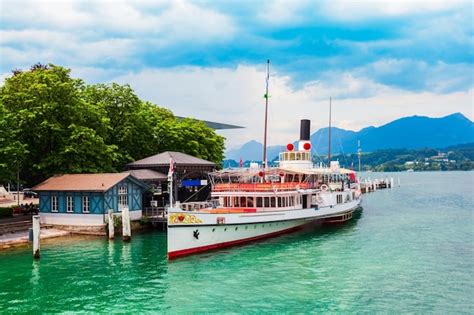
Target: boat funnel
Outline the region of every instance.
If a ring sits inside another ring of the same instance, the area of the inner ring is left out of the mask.
[[[309,141],[310,139],[310,120],[306,119],[302,119],[304,120],[301,120],[300,129],[300,141]]]
[[[310,134],[310,120],[306,119],[302,119],[304,120],[301,120],[300,129],[300,139],[298,145],[298,150],[301,151],[310,151],[311,149]]]

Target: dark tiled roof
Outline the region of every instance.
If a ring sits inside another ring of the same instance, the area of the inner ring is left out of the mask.
[[[170,162],[170,158],[172,158],[176,166],[184,165],[215,166],[215,163],[179,152],[167,151],[162,153],[139,160],[131,163],[127,164],[128,167],[145,167],[156,166],[154,167],[163,166],[169,166]]]
[[[33,187],[33,191],[84,191],[105,192],[124,179],[131,175],[128,173],[102,173],[98,174],[72,174],[58,175],[51,177],[45,181]]]
[[[129,173],[136,178],[140,180],[146,181],[149,180],[167,180],[167,175],[164,174],[153,170],[147,169],[137,169],[133,170],[129,170],[124,173]]]

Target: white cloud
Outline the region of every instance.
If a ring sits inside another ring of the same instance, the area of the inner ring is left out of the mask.
[[[321,9],[324,15],[334,20],[349,21],[357,22],[375,18],[381,18],[394,17],[418,14],[422,15],[450,11],[470,4],[470,1],[453,1],[433,0],[429,1],[397,0],[387,0],[383,1],[375,0],[360,0],[356,1],[340,0],[330,0],[322,2]]]
[[[101,33],[111,32],[121,37],[146,35],[147,37],[165,39],[169,41],[175,41],[184,40],[194,42],[205,42],[212,39],[222,39],[231,38],[237,29],[231,18],[214,10],[202,7],[183,0],[170,1],[158,2],[155,6],[143,2],[123,1],[90,1],[86,2],[70,1],[28,1],[24,2],[12,1],[4,1],[1,5],[0,19],[4,22],[8,22],[23,28],[29,28],[52,29],[82,34],[94,32]]]
[[[306,0],[296,1],[276,0],[274,1],[269,1],[261,3],[258,7],[261,8],[256,11],[257,18],[265,23],[268,23],[272,25],[294,25],[302,23],[309,17],[305,15],[305,11],[310,7],[316,7],[316,5],[310,1]]]
[[[212,9],[200,6],[190,2],[180,0],[178,1],[165,1],[156,3],[123,1],[95,1],[86,3],[74,1],[4,1],[0,2],[0,19],[2,23],[0,30],[0,64],[2,69],[27,68],[36,62],[60,64],[71,68],[101,66],[107,65],[117,68],[121,67],[126,68],[138,67],[147,62],[145,55],[158,54],[165,48],[175,47],[181,51],[193,46],[205,45],[211,41],[215,43],[232,39],[238,29],[231,18]]]
[[[413,115],[442,116],[458,111],[473,119],[473,89],[466,91],[442,94],[427,92],[410,92],[378,84],[364,77],[357,77],[349,73],[333,73],[326,81],[312,82],[299,89],[291,88],[291,77],[273,73],[270,82],[269,145],[286,143],[297,138],[300,118],[308,118],[312,120],[312,132],[327,125],[329,95],[333,96],[333,122],[335,126],[356,130],[371,125],[380,125],[401,117]],[[248,66],[239,66],[235,69],[187,67],[182,68],[147,70],[118,77],[112,81],[131,84],[140,97],[170,109],[177,115],[245,126],[245,129],[223,131],[222,134],[228,138],[227,147],[232,148],[252,139],[261,140],[263,132],[265,69]]]

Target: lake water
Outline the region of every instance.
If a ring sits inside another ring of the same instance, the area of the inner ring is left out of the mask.
[[[345,225],[317,228],[248,245],[180,259],[169,263],[166,259],[166,234],[162,232],[134,235],[130,244],[118,240],[111,242],[102,238],[69,238],[42,243],[41,261],[33,261],[30,248],[0,252],[0,313],[53,312],[169,312],[219,312],[252,313],[268,312],[301,313],[328,311],[334,312],[447,313],[474,313],[474,172],[417,173],[364,174],[373,178],[388,176],[401,179],[401,187],[382,190],[364,196],[363,209],[355,219]]]

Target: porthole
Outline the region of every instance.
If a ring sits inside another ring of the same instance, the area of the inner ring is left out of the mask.
[[[212,232],[215,232],[215,228],[214,229],[213,227]]]
[[[227,231],[227,228],[225,228],[224,231]]]
[[[235,227],[235,231],[239,230],[238,229],[238,227]]]
[[[248,228],[248,226],[245,226],[246,231]]]

